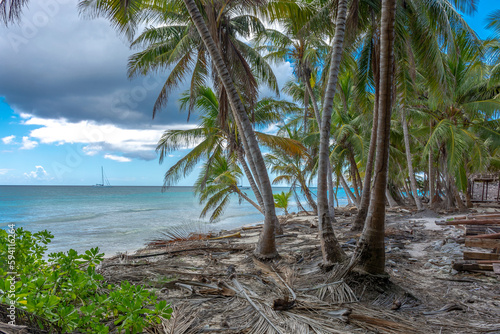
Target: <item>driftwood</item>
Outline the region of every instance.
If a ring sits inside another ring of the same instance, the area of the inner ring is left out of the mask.
[[[249,226],[240,228],[244,231],[247,230],[250,230],[259,229],[263,227],[263,225],[258,225],[254,226]]]
[[[240,232],[236,232],[236,233],[228,235],[222,236],[217,237],[209,238],[209,240],[216,240],[230,238],[241,238],[241,234]]]

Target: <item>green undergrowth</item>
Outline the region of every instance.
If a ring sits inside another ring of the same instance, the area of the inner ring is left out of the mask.
[[[139,333],[160,323],[164,319],[169,319],[172,312],[170,305],[165,301],[158,300],[155,294],[142,286],[123,281],[120,285],[108,284],[96,270],[96,266],[102,262],[104,254],[100,253],[98,248],[93,248],[81,254],[71,248],[68,252],[52,253],[45,257],[47,246],[54,236],[46,230],[34,233],[21,228],[15,229],[10,225],[8,231],[0,229],[0,302],[48,320],[52,328],[40,328],[51,331],[55,329],[64,333],[76,331],[86,333]],[[44,327],[43,322],[38,322],[37,327]],[[18,316],[16,324],[20,325]]]

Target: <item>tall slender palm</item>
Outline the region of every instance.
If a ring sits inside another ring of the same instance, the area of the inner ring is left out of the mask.
[[[370,204],[371,219],[367,220],[358,244],[357,253],[359,257],[359,264],[362,269],[371,274],[382,274],[385,270],[385,251],[384,246],[385,224],[385,194],[387,185],[389,142],[390,119],[392,104],[394,45],[395,34],[394,30],[397,0],[383,0],[382,4],[380,40],[380,87],[378,113],[377,138],[377,153],[375,165],[373,188]]]
[[[332,221],[329,209],[327,190],[329,167],[331,117],[333,108],[333,101],[335,94],[341,59],[343,51],[343,46],[345,31],[345,25],[347,13],[347,0],[339,0],[338,5],[334,39],[332,45],[333,50],[330,63],[328,84],[325,89],[325,93],[322,118],[320,126],[320,139],[318,169],[318,178],[317,182],[318,186],[318,224],[320,232],[321,242],[321,246],[323,257],[323,265],[329,266],[343,259],[344,254],[335,236],[332,225]]]

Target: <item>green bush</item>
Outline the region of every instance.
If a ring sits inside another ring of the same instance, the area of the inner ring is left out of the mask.
[[[15,229],[9,224],[10,231],[0,230],[0,298],[0,302],[25,310],[48,320],[63,332],[77,331],[91,333],[108,333],[111,326],[121,333],[139,333],[145,329],[161,322],[161,318],[169,319],[173,310],[165,301],[158,301],[154,293],[125,281],[119,285],[107,284],[102,276],[96,272],[96,267],[103,259],[104,254],[100,254],[98,248],[93,248],[81,254],[72,249],[66,252],[48,254],[48,260],[43,258],[53,235],[46,231],[32,233],[21,228]],[[15,277],[15,284],[11,285],[10,277]]]

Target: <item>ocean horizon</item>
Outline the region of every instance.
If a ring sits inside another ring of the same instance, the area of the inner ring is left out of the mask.
[[[233,195],[231,201],[220,220],[213,223],[208,223],[208,218],[199,219],[202,207],[190,186],[181,186],[169,187],[162,193],[162,186],[113,186],[109,187],[54,185],[1,185],[0,190],[0,228],[6,229],[8,224],[34,232],[48,229],[55,237],[49,245],[48,252],[66,251],[71,248],[81,252],[96,246],[109,257],[119,252],[132,252],[143,247],[151,240],[165,238],[165,233],[170,228],[196,232],[214,232],[236,228],[245,225],[256,224],[263,221],[263,215],[244,200],[240,202],[237,195]],[[347,205],[347,200],[342,188],[338,190],[339,205]],[[296,200],[292,196],[289,212],[298,211]],[[255,199],[252,191],[247,187],[242,188],[250,198]],[[274,192],[288,191],[289,187],[273,187]],[[282,214],[283,210],[277,209],[277,214]],[[306,201],[300,200],[304,206]]]

